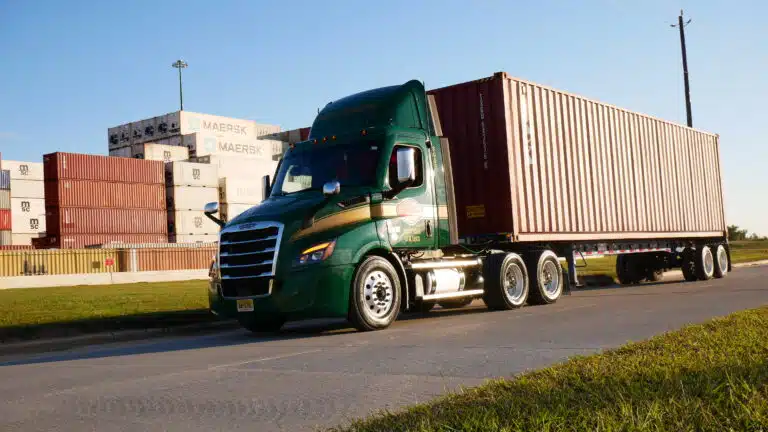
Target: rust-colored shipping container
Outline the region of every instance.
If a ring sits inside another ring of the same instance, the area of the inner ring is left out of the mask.
[[[32,250],[34,249],[32,245],[0,245],[0,251],[7,251],[26,250]]]
[[[85,154],[57,152],[43,155],[44,177],[46,181],[70,179],[71,180],[88,180],[114,182],[153,184],[164,184],[164,161],[159,161]]]
[[[70,234],[167,234],[167,215],[166,210],[90,208],[48,207],[46,211],[46,225],[47,233],[51,235]]]
[[[53,248],[68,249],[76,249],[96,246],[101,245],[109,245],[114,242],[119,243],[163,243],[167,242],[167,236],[156,234],[70,234],[68,235],[49,235],[46,237],[33,239],[33,245],[35,249],[49,249]]]
[[[162,210],[166,208],[165,186],[161,184],[124,183],[84,180],[60,180],[45,182],[45,194],[46,206],[53,207],[119,208],[128,209],[151,209]]]
[[[0,209],[0,230],[10,230],[12,229],[11,224],[11,213],[10,209]]]
[[[209,247],[205,248],[199,247],[197,248],[170,248],[148,249],[136,249],[120,250],[119,253],[121,266],[120,271],[157,271],[180,270],[209,269],[212,260],[216,253],[216,248]]]
[[[664,238],[720,237],[726,234],[718,136],[514,78],[502,72],[488,78],[428,91],[434,98],[443,134],[450,142],[459,236],[505,233],[514,241],[563,241]]]

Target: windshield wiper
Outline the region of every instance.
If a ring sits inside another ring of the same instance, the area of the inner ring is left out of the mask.
[[[309,191],[320,191],[323,189],[321,188],[314,187],[310,188],[302,189],[301,190],[289,192],[283,192],[282,191],[281,196],[285,196],[295,194],[304,192]]]

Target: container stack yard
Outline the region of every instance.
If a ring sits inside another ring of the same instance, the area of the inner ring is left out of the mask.
[[[218,201],[218,174],[215,166],[197,163],[177,161],[165,164],[169,241],[173,243],[207,243],[217,241],[218,225],[206,217],[203,212],[205,204]]]
[[[9,170],[4,170],[0,169],[0,246],[8,246],[12,244],[12,240],[11,230],[12,226],[11,222],[10,199],[10,174]]]
[[[10,173],[11,234],[11,245],[31,245],[34,238],[44,237],[46,232],[46,218],[45,213],[43,164],[39,162],[27,162],[6,160],[2,164]]]
[[[164,162],[156,161],[58,152],[43,156],[45,189],[46,224],[47,236],[36,241],[36,246],[43,248],[78,248],[107,244],[111,242],[164,243],[168,240],[165,188]]]

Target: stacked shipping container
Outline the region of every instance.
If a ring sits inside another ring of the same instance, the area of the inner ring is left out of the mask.
[[[39,162],[26,162],[5,160],[2,165],[10,172],[10,201],[12,226],[11,231],[11,245],[31,245],[32,239],[41,237],[45,235],[45,213],[43,164]]]
[[[43,157],[47,237],[36,243],[42,247],[76,248],[118,241],[125,242],[155,242],[162,243],[167,241],[167,229],[163,162],[68,153],[52,153]]]
[[[8,170],[0,170],[0,246],[11,245],[11,226],[10,197],[10,174]]]
[[[168,213],[167,218],[169,237],[169,241],[179,243],[212,242],[217,241],[218,226],[204,215],[203,211],[206,203],[218,201],[218,172],[215,166],[188,162],[172,162],[165,165],[167,207]]]

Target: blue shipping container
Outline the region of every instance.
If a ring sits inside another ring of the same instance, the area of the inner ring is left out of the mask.
[[[10,171],[8,170],[0,170],[0,189],[5,190],[9,190],[10,188]]]

